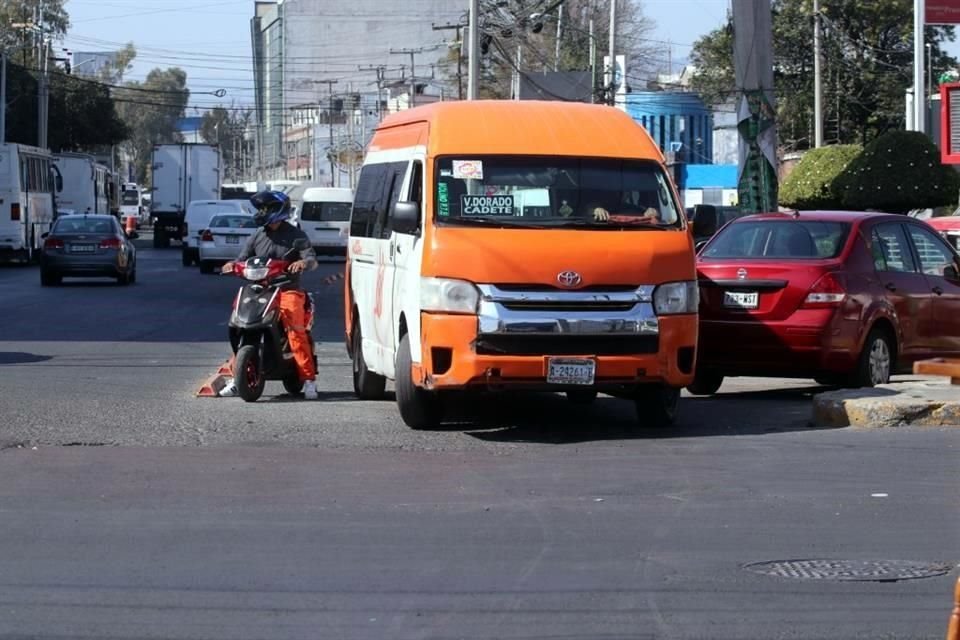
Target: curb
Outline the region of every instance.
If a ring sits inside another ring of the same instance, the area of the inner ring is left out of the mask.
[[[885,428],[905,426],[960,427],[960,400],[953,386],[927,383],[928,384],[886,385],[870,389],[839,390],[818,394],[813,398],[813,422],[817,427],[838,428],[848,427],[867,428]]]

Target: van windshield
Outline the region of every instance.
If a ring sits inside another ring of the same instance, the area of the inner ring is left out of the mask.
[[[537,228],[556,227],[581,227],[615,229],[644,229],[680,227],[680,216],[667,177],[658,162],[637,160],[560,158],[554,157],[467,156],[460,158],[440,158],[437,165],[436,218],[441,224],[484,225]]]
[[[123,191],[121,197],[121,203],[124,205],[139,205],[139,196],[138,192],[134,191]]]
[[[306,221],[328,221],[345,222],[350,220],[351,210],[352,204],[348,202],[304,202],[300,216],[301,220]]]

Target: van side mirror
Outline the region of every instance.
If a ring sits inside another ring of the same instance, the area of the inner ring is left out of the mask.
[[[697,205],[694,207],[693,230],[694,238],[707,238],[711,237],[717,232],[718,226],[718,212],[716,207],[712,205]]]
[[[706,245],[708,242],[708,240],[701,240],[696,242],[695,247],[695,253],[699,254]]]
[[[392,219],[392,230],[398,233],[413,235],[417,233],[420,227],[420,207],[416,202],[400,201],[395,204]]]

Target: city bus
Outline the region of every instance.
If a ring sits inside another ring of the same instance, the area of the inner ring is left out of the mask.
[[[63,185],[58,173],[55,180],[52,167],[53,158],[48,150],[12,143],[0,144],[0,256],[4,259],[16,259],[30,261],[38,257],[42,242],[42,235],[49,231],[55,216],[54,191]]]

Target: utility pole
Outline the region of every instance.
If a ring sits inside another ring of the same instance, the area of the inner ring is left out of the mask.
[[[415,54],[422,53],[426,50],[422,47],[421,47],[418,48],[390,49],[389,53],[396,55],[409,55],[411,63],[410,86],[410,94],[409,107],[411,108],[415,107],[416,102],[415,58]]]
[[[608,74],[609,88],[609,105],[616,105],[616,60],[615,56],[616,40],[616,20],[617,0],[610,0],[609,50]]]
[[[522,47],[519,45],[517,46],[516,55],[514,77],[514,83],[513,100],[520,100],[520,96],[522,80],[521,70],[522,60]]]
[[[594,20],[591,18],[589,22],[590,58],[591,86],[591,103],[596,102],[596,50],[597,50],[595,34]]]
[[[331,187],[336,186],[335,181],[335,165],[333,143],[333,93],[332,89],[333,85],[337,84],[339,80],[319,80],[314,82],[318,84],[326,84],[328,88],[329,99],[327,116],[329,132],[328,152],[331,174]]]
[[[371,65],[366,67],[362,66],[358,67],[358,71],[375,71],[377,76],[376,84],[377,86],[377,110],[378,120],[382,121],[383,117],[382,112],[382,92],[385,76],[386,67],[382,65],[373,66]]]
[[[0,49],[0,144],[6,143],[6,79],[7,55]]]
[[[925,0],[914,0],[914,79],[913,84],[914,131],[925,132],[926,128],[925,108],[926,102],[923,98],[924,75],[924,44]]]
[[[555,48],[555,53],[554,72],[559,72],[560,47],[561,35],[562,31],[563,11],[564,7],[561,3],[558,9],[558,15]]]
[[[822,101],[822,76],[821,43],[821,27],[820,0],[814,0],[813,4],[814,20],[814,145],[817,149],[823,145],[823,124]]]
[[[468,83],[467,100],[478,100],[479,74],[479,0],[470,0],[469,5],[468,44]]]
[[[462,75],[463,42],[461,38],[461,30],[467,25],[458,24],[432,25],[433,31],[455,30],[456,34],[457,50],[457,74],[458,100],[464,100],[463,90]]]

